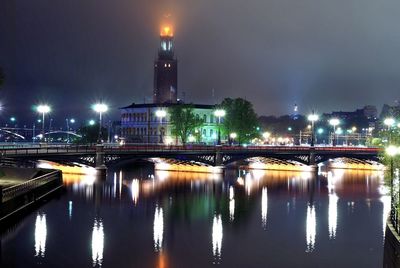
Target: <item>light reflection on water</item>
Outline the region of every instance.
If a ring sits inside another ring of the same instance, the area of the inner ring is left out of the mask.
[[[35,256],[41,257],[45,257],[46,246],[47,230],[46,215],[44,214],[40,214],[38,213],[36,217],[35,228]]]
[[[102,265],[103,260],[104,242],[104,233],[103,222],[99,219],[95,218],[93,227],[92,236],[92,244],[91,242],[92,248],[92,255],[93,267],[99,266],[100,268]]]
[[[313,260],[334,258],[335,252],[341,252],[351,238],[358,239],[355,234],[359,228],[353,224],[355,220],[363,221],[363,230],[367,231],[371,241],[376,235],[373,217],[379,218],[379,238],[382,243],[382,228],[385,224],[390,202],[387,196],[383,194],[381,174],[355,171],[333,170],[322,172],[317,179],[309,172],[227,170],[223,179],[220,175],[199,173],[116,170],[110,173],[110,179],[103,182],[90,176],[64,176],[67,193],[58,201],[54,200],[41,208],[42,213],[35,216],[35,255],[46,259],[56,258],[56,253],[44,255],[46,248],[47,226],[51,221],[52,239],[56,239],[69,225],[79,229],[79,237],[70,242],[73,246],[86,237],[86,243],[90,243],[85,227],[90,221],[91,237],[91,261],[93,266],[106,266],[108,262],[113,263],[117,257],[106,252],[116,252],[107,245],[119,246],[130,250],[126,257],[126,266],[139,267],[135,260],[143,260],[143,267],[158,265],[172,267],[206,267],[214,263],[225,267],[244,266],[240,254],[235,253],[233,243],[243,250],[244,255],[258,263],[274,263],[275,259],[285,267],[293,266],[290,259],[282,257],[288,254],[296,254],[297,263],[305,262],[310,267],[315,266]],[[64,202],[65,223],[55,216],[57,202]],[[372,267],[381,261],[379,252],[369,259],[363,267]],[[283,242],[285,246],[275,258],[273,248]],[[7,252],[8,244],[3,242],[3,251]],[[78,259],[86,257],[83,249]],[[340,263],[337,267],[346,267],[345,263]],[[377,204],[383,207],[379,210],[375,209]],[[330,243],[334,239],[340,246]],[[367,210],[366,201],[371,208]],[[10,244],[18,242],[11,239]],[[105,247],[105,235],[108,239]],[[53,225],[57,218],[58,225]],[[360,243],[358,247],[366,246]],[[349,257],[349,262],[355,258]],[[328,249],[330,253],[323,253]]]

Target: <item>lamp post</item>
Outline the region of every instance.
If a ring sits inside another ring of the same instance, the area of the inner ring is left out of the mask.
[[[233,144],[235,139],[237,138],[237,134],[235,133],[230,133],[229,137],[230,137],[232,141],[232,145]]]
[[[394,167],[394,158],[395,156],[400,154],[400,147],[397,147],[393,145],[391,145],[386,148],[386,153],[390,158],[390,191],[392,203],[391,215],[392,219],[397,214],[394,203],[394,191],[393,187]],[[400,190],[399,192],[399,201],[400,199]]]
[[[44,139],[45,131],[45,114],[49,113],[51,110],[50,106],[48,105],[42,104],[44,105],[38,105],[37,108],[37,112],[42,114],[42,133]]]
[[[313,113],[308,116],[308,119],[311,123],[311,145],[313,148],[315,140],[314,126],[316,121],[318,121],[319,117],[318,115],[314,113],[314,110]]]
[[[163,122],[163,118],[166,117],[167,114],[165,110],[157,110],[156,113],[156,117],[160,118],[160,143],[163,143],[163,133],[162,128]]]
[[[75,119],[72,118],[70,119],[67,118],[66,120],[67,132],[67,144],[69,141],[70,136],[69,134],[70,128],[69,123],[73,124],[74,122],[75,124]]]
[[[391,128],[395,123],[395,119],[390,117],[391,118],[388,118],[384,119],[384,123],[387,127],[388,132],[389,132],[388,142],[390,145],[391,141]]]
[[[220,145],[221,143],[221,136],[220,129],[221,117],[224,117],[226,114],[225,110],[219,109],[218,109],[214,111],[214,114],[217,118],[218,116],[218,139],[217,144]]]
[[[336,146],[336,126],[340,124],[340,120],[336,118],[333,118],[329,120],[329,124],[333,126],[333,134],[332,145],[335,146]]]
[[[108,106],[106,104],[102,103],[97,103],[92,106],[92,109],[99,114],[99,126],[98,139],[98,143],[102,143],[102,114],[108,111]]]

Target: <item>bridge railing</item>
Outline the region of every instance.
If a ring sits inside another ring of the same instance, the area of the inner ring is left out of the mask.
[[[171,145],[149,144],[136,144],[114,145],[105,144],[101,149],[108,153],[121,152],[213,152],[217,151],[226,152],[230,152],[234,151],[239,152],[253,152],[257,151],[270,152],[301,152],[308,153],[312,150],[318,153],[378,153],[381,149],[374,147],[341,147],[337,146],[333,147],[321,147],[299,146],[225,146],[227,145],[219,146],[195,145]],[[95,145],[76,145],[62,144],[58,145],[42,144],[38,146],[32,147],[0,148],[0,152],[2,156],[13,155],[51,154],[68,153],[93,153],[97,150]]]
[[[0,153],[2,156],[13,155],[24,155],[41,154],[64,153],[81,153],[94,152],[96,149],[96,147],[91,145],[61,145],[53,146],[55,145],[50,146],[42,145],[41,146],[33,147],[27,147],[5,148],[0,148]]]
[[[53,171],[51,172],[43,175],[25,182],[14,186],[3,189],[2,190],[1,203],[7,202],[8,201],[35,189],[51,182],[56,182],[56,181],[61,179],[61,177],[59,173],[59,171]]]

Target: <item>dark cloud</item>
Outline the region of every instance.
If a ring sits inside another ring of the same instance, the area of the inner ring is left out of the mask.
[[[153,70],[152,65],[158,46],[158,31],[165,14],[171,14],[169,19],[175,24],[176,42],[176,53],[179,60],[179,90],[186,93],[187,101],[206,103],[220,100],[224,97],[244,97],[253,102],[259,114],[277,114],[288,113],[294,103],[299,104],[301,112],[307,112],[314,108],[322,112],[333,110],[346,110],[369,104],[381,105],[386,102],[391,103],[400,96],[400,41],[399,18],[400,2],[393,0],[339,0],[335,1],[305,0],[300,1],[288,0],[179,0],[173,1],[129,0],[46,0],[24,1],[2,0],[0,4],[0,64],[4,67],[8,79],[2,95],[9,112],[29,114],[31,105],[44,100],[52,103],[57,117],[73,116],[90,117],[89,105],[100,97],[110,102],[114,108],[151,98],[153,83]]]

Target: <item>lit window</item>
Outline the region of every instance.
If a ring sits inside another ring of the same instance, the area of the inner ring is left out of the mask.
[[[170,67],[170,64],[168,64],[168,67]]]
[[[164,67],[167,67],[167,64],[165,62]]]

